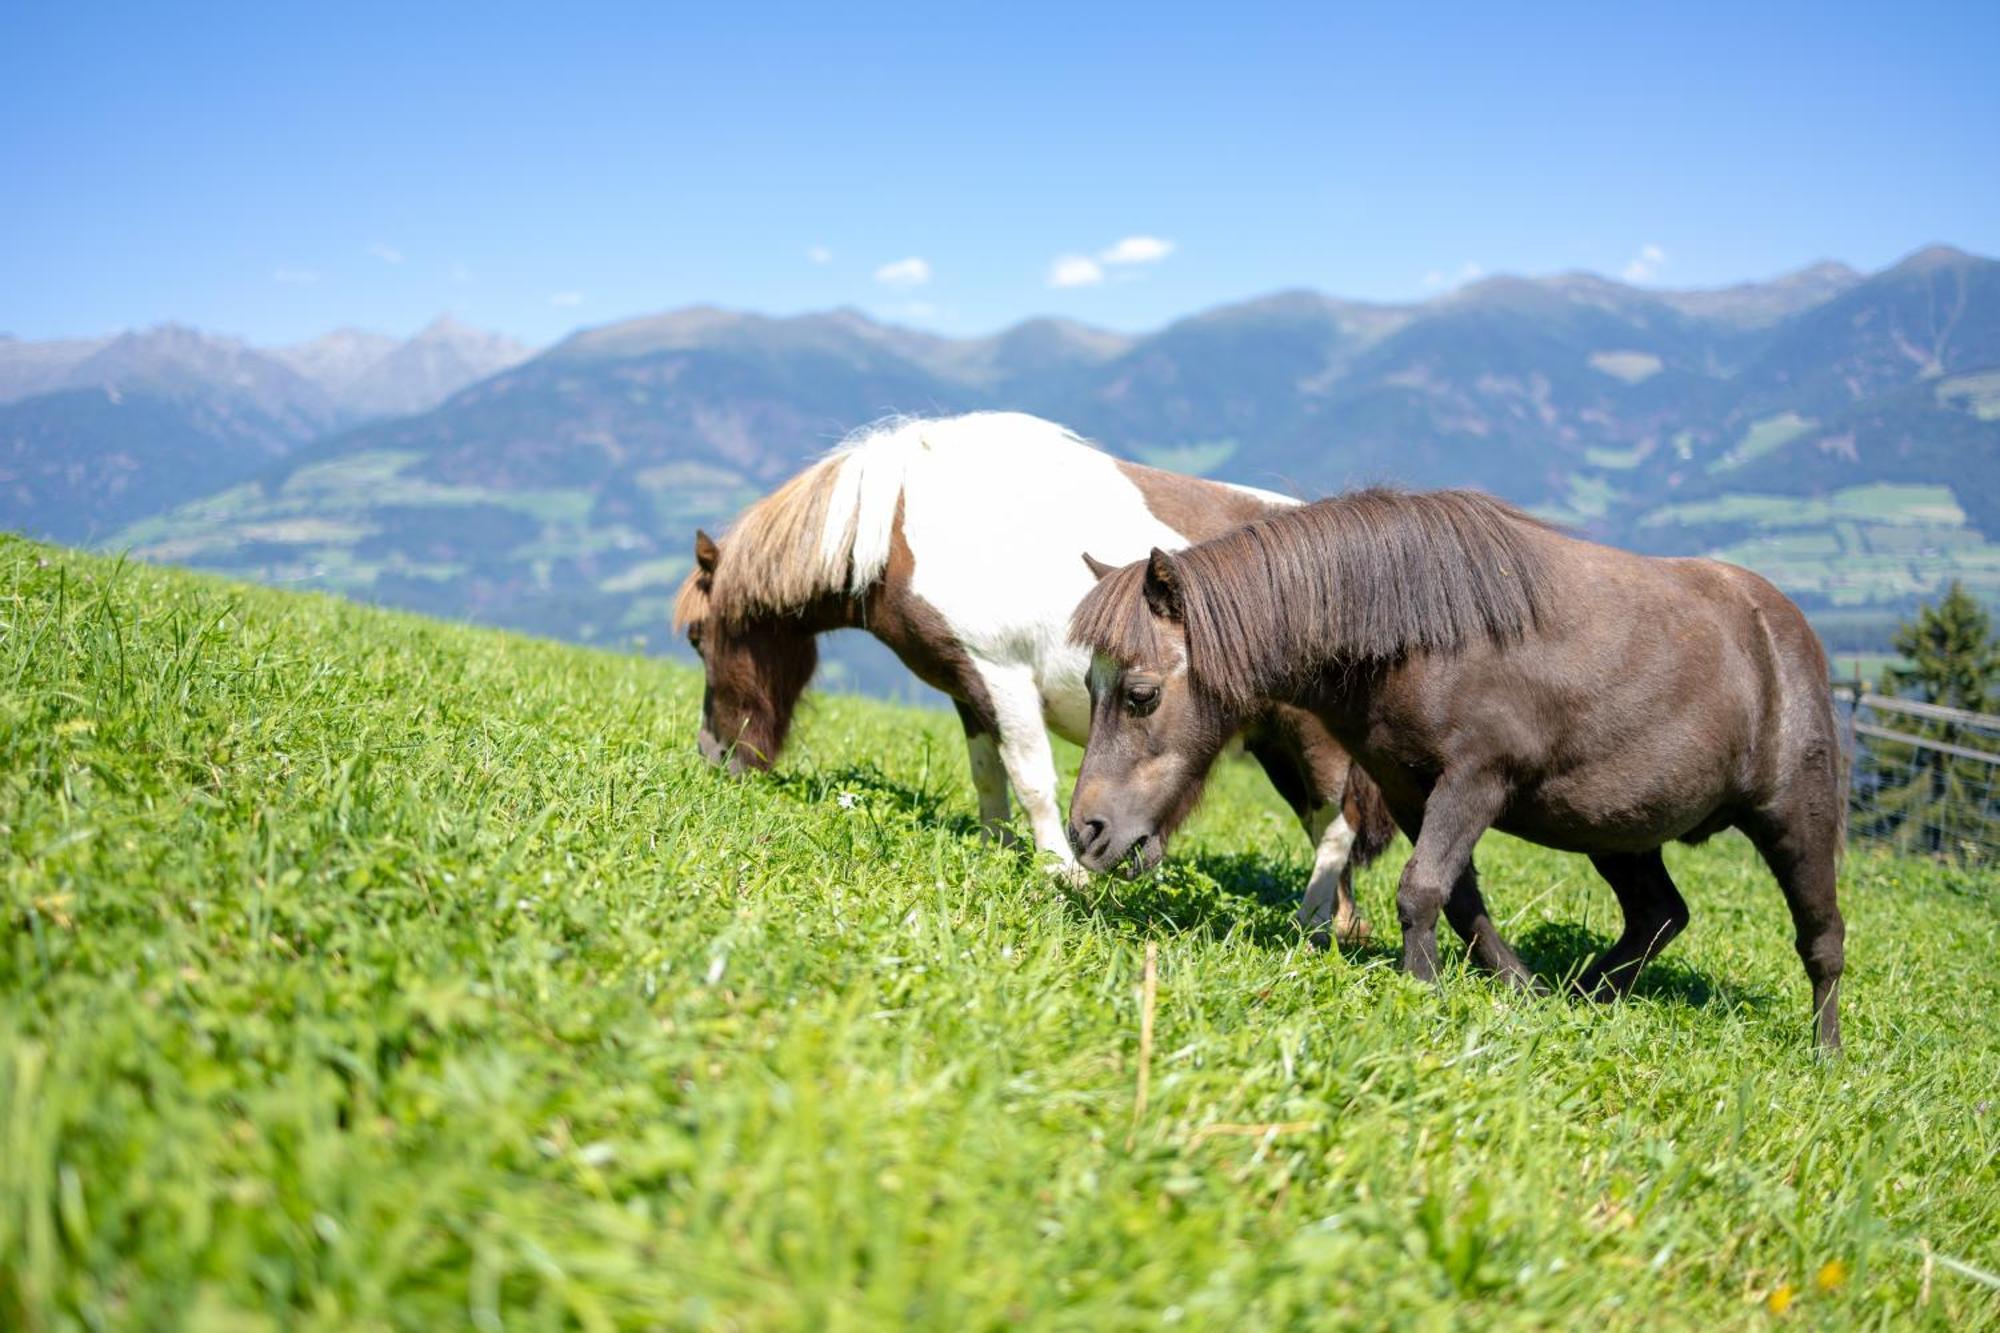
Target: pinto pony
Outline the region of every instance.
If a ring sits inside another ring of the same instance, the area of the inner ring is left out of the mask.
[[[1606,998],[1627,993],[1638,971],[1686,926],[1689,911],[1662,862],[1661,845],[1740,827],[1761,853],[1789,904],[1821,1045],[1836,1047],[1845,930],[1835,891],[1846,811],[1844,770],[1823,651],[1800,610],[1767,582],[1746,570],[1708,560],[1648,558],[1570,538],[1489,496],[1461,490],[1414,494],[1376,488],[1265,514],[1239,529],[1172,554],[1164,549],[1107,575],[1075,611],[1072,634],[1095,652],[1091,735],[1071,804],[1071,830],[1086,868],[1118,866],[1174,819],[1239,721],[1278,704],[1310,711],[1377,782],[1397,822],[1415,842],[1396,894],[1406,971],[1434,980],[1440,909],[1479,966],[1527,987],[1535,981],[1489,919],[1473,865],[1473,846],[1489,826],[1589,858],[1619,899],[1624,932],[1577,980],[1582,993]]]
[[[1009,816],[1009,783],[1025,808],[1036,846],[1072,870],[1046,727],[1080,743],[1089,725],[1088,654],[1066,640],[1069,614],[1094,581],[1077,556],[1085,547],[1128,561],[1157,546],[1180,547],[1295,502],[1273,494],[1190,478],[1115,459],[1054,424],[1026,415],[985,413],[943,419],[899,421],[847,441],[744,512],[721,543],[696,533],[696,565],[679,592],[674,615],[705,664],[706,682],[699,745],[708,759],[733,771],[768,767],[782,749],[798,698],[814,670],[820,632],[863,628],[887,645],[918,677],[952,698],[964,727],[982,823],[997,836]],[[1300,912],[1302,926],[1352,939],[1367,930],[1352,901],[1348,867],[1377,853],[1395,830],[1374,789],[1310,714],[1275,706],[1245,711],[1237,730],[1300,819],[1315,844],[1315,863]]]

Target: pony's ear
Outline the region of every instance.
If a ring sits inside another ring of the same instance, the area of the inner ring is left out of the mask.
[[[1085,551],[1082,555],[1083,561],[1093,574],[1096,579],[1101,581],[1105,576],[1115,570],[1117,566],[1098,560]]]
[[[1155,547],[1148,558],[1143,590],[1144,596],[1149,608],[1157,617],[1176,622],[1183,620],[1183,590],[1179,571],[1171,556]]]
[[[704,530],[698,529],[695,535],[694,548],[697,567],[703,573],[712,575],[717,567],[720,554],[718,545]]]

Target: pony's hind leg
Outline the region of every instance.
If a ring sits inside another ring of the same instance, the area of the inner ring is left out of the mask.
[[[1841,832],[1837,814],[1819,817],[1809,814],[1803,817],[1763,819],[1746,823],[1744,827],[1777,880],[1785,896],[1795,927],[1795,945],[1811,984],[1817,1039],[1822,1048],[1836,1049],[1841,1043],[1838,1007],[1839,983],[1844,967],[1844,921],[1837,902],[1837,872]]]
[[[1302,821],[1314,847],[1314,863],[1297,917],[1300,925],[1312,933],[1316,943],[1323,943],[1327,931],[1342,944],[1354,944],[1366,939],[1370,932],[1369,924],[1361,914],[1352,894],[1351,855],[1356,835],[1339,805],[1315,807]]]
[[[1352,944],[1368,937],[1371,928],[1353,900],[1350,859],[1357,831],[1345,815],[1344,800],[1353,763],[1344,752],[1329,744],[1311,745],[1303,733],[1315,725],[1301,710],[1281,709],[1252,726],[1244,736],[1245,750],[1259,762],[1281,797],[1289,804],[1314,848],[1314,862],[1295,920],[1315,947],[1326,947],[1333,939]]]
[[[1587,998],[1606,1000],[1627,996],[1642,968],[1685,928],[1689,919],[1688,907],[1666,870],[1661,851],[1657,848],[1647,852],[1593,855],[1590,861],[1615,892],[1626,924],[1619,938],[1576,979],[1576,990]]]

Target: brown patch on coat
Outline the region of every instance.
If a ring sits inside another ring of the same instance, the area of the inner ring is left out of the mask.
[[[961,705],[960,712],[967,734],[997,733],[997,723],[988,692],[965,650],[938,609],[911,590],[916,559],[905,538],[903,500],[899,497],[892,527],[888,562],[881,579],[870,589],[859,624],[888,646],[911,672]]]
[[[1236,488],[1200,478],[1182,475],[1127,460],[1115,460],[1117,468],[1138,488],[1149,511],[1164,524],[1178,532],[1190,543],[1203,541],[1251,521],[1278,507]]]

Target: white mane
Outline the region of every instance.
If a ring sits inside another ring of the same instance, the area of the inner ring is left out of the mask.
[[[999,454],[1009,455],[1024,468],[1052,448],[1103,452],[1072,432],[1053,423],[1023,413],[982,412],[944,418],[893,418],[858,430],[824,457],[836,469],[830,485],[819,555],[831,582],[837,583],[844,568],[849,593],[861,594],[886,570],[898,505],[913,467],[952,470],[989,464]]]

